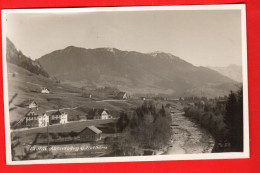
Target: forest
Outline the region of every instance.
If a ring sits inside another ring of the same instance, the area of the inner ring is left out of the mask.
[[[205,101],[206,102],[197,102],[194,106],[185,108],[185,115],[198,123],[204,128],[205,128],[214,136],[215,140],[215,146],[212,152],[243,152],[243,89],[241,88],[236,92],[231,91],[229,95],[225,99],[221,98],[221,99],[217,98]]]
[[[116,143],[114,147],[118,155],[128,156],[137,155],[143,155],[145,149],[153,151],[159,151],[165,149],[165,148],[170,140],[172,133],[170,126],[171,120],[170,114],[166,111],[163,105],[160,107],[155,105],[154,101],[145,101],[142,105],[138,107],[135,111],[126,113],[122,112],[118,121],[117,125],[118,129],[122,134]]]

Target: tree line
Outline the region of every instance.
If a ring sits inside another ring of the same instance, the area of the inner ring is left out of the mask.
[[[191,118],[197,122],[203,127],[207,129],[215,138],[215,146],[213,152],[243,152],[243,89],[241,88],[236,92],[231,91],[229,95],[224,99],[212,99],[205,102],[197,102],[194,106],[184,108],[185,116],[186,116]]]
[[[122,112],[118,121],[117,125],[118,131],[122,134],[118,140],[115,144],[114,148],[118,155],[130,156],[137,155],[143,155],[144,149],[155,150],[161,150],[166,147],[171,137],[171,130],[170,126],[171,120],[170,114],[166,111],[163,105],[159,106],[160,107],[156,106],[154,102],[150,101],[145,101],[142,105],[138,107],[132,112]]]

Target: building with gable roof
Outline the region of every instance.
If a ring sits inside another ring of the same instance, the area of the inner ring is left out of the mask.
[[[50,123],[53,124],[64,124],[68,122],[68,114],[63,111],[58,110],[58,111],[55,112],[50,115]]]
[[[111,118],[110,112],[106,109],[93,109],[92,114],[94,115],[93,118],[94,119],[107,119]]]
[[[34,109],[38,109],[38,104],[33,100],[29,100],[31,99],[27,100],[26,100],[20,104],[18,106],[26,108],[32,109],[36,108]]]
[[[50,90],[48,88],[44,87],[41,89],[41,93],[45,94],[49,94],[50,92]]]
[[[128,97],[126,92],[119,92],[118,94],[117,92],[116,98],[121,99],[127,99]]]
[[[88,126],[79,133],[78,136],[79,137],[81,141],[97,141],[101,140],[101,137],[102,131],[97,128],[94,126]]]
[[[26,113],[25,118],[26,127],[30,127],[28,128],[35,127],[44,127],[48,125],[49,121],[49,117],[46,113],[45,111],[41,110],[34,110],[32,109]]]

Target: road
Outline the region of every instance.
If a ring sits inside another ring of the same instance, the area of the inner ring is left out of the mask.
[[[191,121],[186,117],[182,115],[178,114],[172,114],[172,128],[173,134],[172,138],[171,145],[168,149],[168,150],[165,154],[169,155],[176,154],[186,154],[205,153],[210,153],[212,150],[214,146],[214,138],[204,129],[203,129],[197,124]]]
[[[47,113],[48,112],[52,112],[56,111],[60,110],[58,111],[67,110],[74,110],[80,107],[81,106],[76,106],[78,107],[68,108],[63,108],[50,110],[46,110],[45,112]]]
[[[95,102],[126,102],[128,100],[116,99],[110,99],[108,100],[99,100]]]

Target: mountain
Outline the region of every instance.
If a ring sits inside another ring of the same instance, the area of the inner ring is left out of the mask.
[[[242,81],[242,66],[237,65],[233,64],[230,65],[225,67],[207,67],[218,72],[223,75],[228,77],[236,81],[241,83]]]
[[[233,90],[237,89],[237,82],[227,77],[222,75],[215,71],[205,67],[197,67],[171,54],[161,52],[145,53],[141,53],[133,51],[124,51],[113,48],[104,48],[88,49],[71,46],[64,49],[54,51],[41,57],[37,60],[50,75],[56,77],[61,80],[65,80],[75,84],[90,85],[98,87],[109,86],[116,87],[123,91],[126,91],[130,93],[143,93],[166,94],[170,94],[174,96],[199,95],[213,97],[226,94],[232,89]]]
[[[7,62],[14,64],[27,70],[35,74],[40,75],[47,77],[49,77],[48,73],[43,69],[39,62],[34,61],[28,57],[25,56],[22,52],[17,50],[15,46],[10,40],[11,39],[6,38],[6,56]]]

